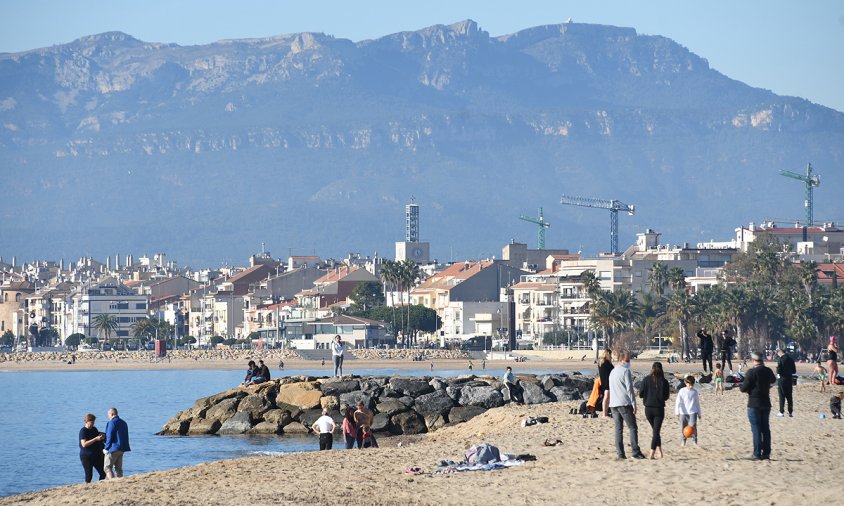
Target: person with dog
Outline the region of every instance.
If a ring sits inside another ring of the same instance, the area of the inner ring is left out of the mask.
[[[771,408],[770,389],[776,382],[776,377],[773,371],[764,365],[763,356],[760,352],[754,352],[750,355],[754,365],[748,369],[744,379],[740,385],[740,391],[748,394],[747,411],[753,437],[753,453],[750,460],[770,460],[771,446],[771,434],[769,420]]]
[[[670,386],[664,375],[663,368],[661,362],[654,362],[652,366],[651,374],[647,377],[643,379],[641,389],[639,394],[643,401],[645,408],[645,415],[652,428],[651,448],[648,459],[663,458],[663,452],[661,446],[661,427],[665,417],[665,403],[668,399],[670,394]]]
[[[713,360],[712,358],[714,345],[712,337],[703,326],[697,333],[696,335],[699,339],[701,356],[703,367],[703,372],[706,373],[708,364],[708,370],[711,374],[713,371]]]

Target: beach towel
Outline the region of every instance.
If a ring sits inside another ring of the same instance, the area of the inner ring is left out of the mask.
[[[593,388],[588,400],[587,401],[587,407],[592,408],[593,411],[595,411],[597,407],[601,402],[601,384],[600,377],[596,377],[593,383]]]
[[[486,464],[477,464],[473,465],[467,464],[461,464],[454,466],[450,465],[436,470],[431,473],[432,475],[449,474],[468,471],[489,471],[507,468],[523,464],[525,460],[513,459],[507,459],[507,460]]]

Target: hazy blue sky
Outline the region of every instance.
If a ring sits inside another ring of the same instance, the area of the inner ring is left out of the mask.
[[[561,23],[571,16],[573,21],[633,27],[640,33],[667,36],[708,60],[712,67],[737,80],[784,95],[800,96],[844,112],[844,0],[711,0],[701,1],[665,0],[550,0],[546,1],[454,0],[301,1],[143,0],[130,1],[80,0],[0,0],[0,52],[14,52],[68,42],[85,35],[118,30],[146,41],[203,44],[221,39],[256,37],[304,31],[320,32],[356,41],[437,24],[446,24],[471,18],[492,35],[502,35],[536,25]]]

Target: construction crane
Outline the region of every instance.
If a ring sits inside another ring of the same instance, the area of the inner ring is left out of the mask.
[[[812,165],[807,163],[806,175],[799,174],[791,171],[783,170],[780,171],[780,175],[798,180],[804,182],[806,187],[806,197],[804,204],[806,211],[806,221],[805,226],[808,227],[812,226],[813,222],[813,188],[820,186],[820,179],[819,175],[812,175]]]
[[[534,218],[526,215],[519,216],[519,219],[538,225],[538,250],[545,250],[545,230],[550,227],[550,223],[549,223],[544,220],[543,209],[541,206],[539,209],[539,214],[538,218]]]
[[[564,196],[561,197],[561,204],[603,209],[609,210],[611,214],[610,235],[611,245],[610,249],[612,254],[618,254],[618,211],[625,211],[631,216],[635,214],[635,205],[629,205],[616,200],[605,200],[596,198],[573,196]]]

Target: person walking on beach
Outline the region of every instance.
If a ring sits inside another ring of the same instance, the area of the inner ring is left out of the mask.
[[[106,475],[104,469],[104,456],[103,452],[105,436],[98,431],[94,424],[96,419],[95,415],[89,413],[83,417],[84,425],[79,434],[80,459],[84,470],[85,483],[91,483],[93,476],[93,470],[96,469],[99,475],[99,480],[105,479]]]
[[[333,432],[335,429],[335,424],[333,420],[329,415],[329,409],[325,407],[322,411],[322,415],[317,419],[311,427],[311,429],[319,435],[319,450],[331,450],[333,443]]]
[[[712,337],[706,330],[705,328],[701,328],[696,335],[699,339],[701,355],[703,366],[703,372],[707,373],[707,364],[711,374],[713,371],[712,357],[714,345]]]
[[[838,384],[837,380],[839,371],[838,366],[838,359],[839,347],[835,336],[830,336],[827,349],[828,355],[828,378],[830,385]]]
[[[729,365],[729,369],[732,373],[732,364],[731,360],[732,348],[736,343],[727,330],[723,330],[718,339],[718,346],[721,357],[721,362],[725,368]]]
[[[502,381],[508,390],[510,401],[520,405],[524,403],[521,393],[521,389],[517,384],[517,379],[512,372],[512,368],[508,366],[505,371],[504,375],[502,377]]]
[[[107,423],[105,431],[105,440],[104,449],[105,453],[104,465],[108,479],[119,478],[123,477],[123,459],[124,453],[130,451],[128,428],[127,423],[118,416],[118,412],[116,408],[112,407],[108,411],[109,422]]]
[[[611,372],[614,368],[611,358],[611,351],[608,349],[604,349],[601,354],[599,364],[599,368],[600,388],[603,396],[602,407],[603,417],[610,417],[608,406],[609,408],[609,377]]]
[[[350,407],[346,407],[344,413],[344,418],[342,424],[342,429],[345,441],[346,449],[353,449],[356,442],[358,433],[358,428],[354,416],[355,410]]]
[[[702,416],[698,391],[694,388],[695,380],[694,376],[689,375],[684,379],[685,388],[682,388],[677,394],[675,408],[675,414],[679,417],[681,431],[682,445],[685,446],[688,438],[685,430],[687,426],[692,426],[692,439],[697,446],[698,440],[698,433],[697,426]]]
[[[787,401],[788,417],[793,417],[793,379],[796,372],[796,366],[793,359],[786,353],[784,349],[779,348],[777,352],[778,356],[778,360],[776,369],[779,404],[779,411],[776,416],[783,417],[785,405]]]
[[[663,368],[661,362],[654,362],[652,366],[651,374],[642,381],[642,385],[640,393],[645,409],[645,414],[648,421],[652,428],[652,433],[651,448],[649,457],[651,459],[664,457],[661,447],[661,428],[665,415],[665,403],[668,399],[670,394],[670,386],[664,375]]]
[[[771,386],[777,382],[774,372],[764,365],[762,353],[755,352],[750,355],[754,366],[748,369],[744,379],[740,386],[740,391],[748,394],[747,411],[753,437],[753,449],[752,460],[769,460],[771,451],[771,434],[769,422],[771,407],[770,395],[769,391]]]
[[[638,442],[638,429],[636,421],[636,399],[633,386],[633,379],[630,370],[630,364],[629,353],[624,350],[620,350],[617,355],[619,366],[613,369],[609,377],[609,392],[610,398],[609,405],[615,425],[615,443],[618,460],[626,459],[623,438],[623,432],[624,424],[627,424],[630,438],[630,445],[635,459],[646,459],[645,455],[641,452]]]
[[[334,376],[340,378],[343,374],[343,356],[346,346],[342,340],[340,335],[336,335],[334,340],[331,345],[332,355],[334,366]]]

